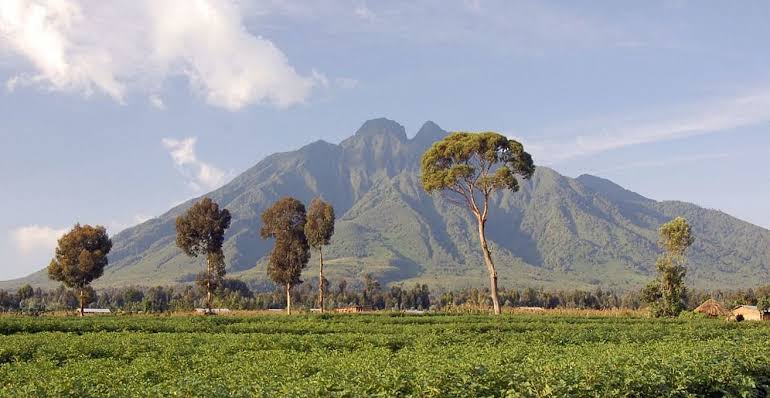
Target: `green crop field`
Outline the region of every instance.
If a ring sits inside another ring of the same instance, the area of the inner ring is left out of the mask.
[[[277,397],[362,397],[366,396],[457,397],[634,396],[766,396],[770,382],[770,327],[760,323],[730,323],[720,320],[658,320],[629,317],[577,317],[549,315],[509,315],[498,317],[459,315],[406,316],[381,314],[377,315],[210,317],[96,317],[83,319],[47,317],[40,318],[0,317],[0,395],[12,397],[124,397],[128,396]]]

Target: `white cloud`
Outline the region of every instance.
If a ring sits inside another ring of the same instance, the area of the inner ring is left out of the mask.
[[[219,187],[225,183],[228,177],[228,174],[212,165],[198,159],[196,153],[195,148],[197,141],[197,137],[189,137],[180,140],[169,138],[163,138],[162,143],[168,150],[177,168],[188,181],[191,187],[196,191],[200,191],[204,189],[211,190]]]
[[[150,104],[157,109],[162,110],[166,109],[164,101],[159,96],[155,95],[151,95],[149,98]]]
[[[628,147],[729,131],[770,122],[770,89],[746,94],[714,99],[690,106],[674,108],[643,117],[593,121],[576,123],[572,126],[562,126],[553,139],[524,141],[528,149],[540,164],[551,164]],[[596,131],[586,135],[585,131]]]
[[[31,225],[29,226],[19,227],[11,232],[12,239],[14,242],[18,251],[23,254],[30,254],[41,251],[46,252],[53,252],[57,244],[58,239],[67,232],[67,229],[57,229],[49,226]]]
[[[87,2],[83,0],[1,0],[0,5],[0,48],[5,47],[23,58],[34,69],[31,73],[21,72],[6,82],[9,89],[25,84],[41,85],[52,90],[83,93],[87,96],[99,91],[122,103],[129,91],[155,91],[168,77],[185,76],[193,89],[212,105],[234,110],[256,103],[269,103],[283,108],[305,101],[316,82],[313,78],[299,75],[289,63],[285,54],[267,39],[251,34],[244,26],[237,1],[191,0],[139,0],[132,2]],[[23,64],[18,69],[27,70]]]
[[[377,18],[375,14],[365,3],[361,3],[354,7],[354,14],[358,17],[364,20],[371,21]]]
[[[17,76],[16,76],[9,78],[6,82],[6,88],[8,92],[13,92],[18,84],[19,84],[20,78]]]
[[[312,70],[312,77],[316,84],[322,87],[327,88],[329,87],[329,79],[323,74],[315,70]]]

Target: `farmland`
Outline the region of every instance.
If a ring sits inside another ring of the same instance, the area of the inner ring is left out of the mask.
[[[208,317],[110,317],[81,319],[50,317],[37,318],[1,317],[0,325],[0,396],[63,396],[96,397],[145,396],[223,396],[242,397],[307,396],[330,397],[388,396],[443,397],[487,396],[526,397],[551,396],[616,396],[763,395],[768,389],[770,370],[770,328],[761,323],[730,323],[720,320],[655,320],[638,317],[605,317],[550,315],[509,315],[494,318],[481,315],[449,315],[409,316],[380,314],[375,315]]]

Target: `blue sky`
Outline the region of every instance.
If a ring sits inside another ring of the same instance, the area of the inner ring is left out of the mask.
[[[426,119],[450,130],[497,130],[520,139],[538,162],[568,175],[597,174],[654,199],[679,199],[722,210],[763,227],[770,227],[770,187],[766,163],[770,138],[770,24],[770,4],[761,1],[740,3],[680,1],[617,2],[442,1],[266,1],[182,0],[121,2],[73,0],[0,0],[0,184],[4,198],[0,211],[0,279],[19,277],[46,266],[57,236],[76,222],[106,225],[111,233],[162,213],[174,204],[216,188],[272,152],[294,149],[319,138],[338,143],[367,119],[384,116],[401,122],[412,135]]]

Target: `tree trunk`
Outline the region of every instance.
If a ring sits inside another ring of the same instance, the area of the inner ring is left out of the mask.
[[[211,264],[210,259],[207,259],[207,276],[206,274],[207,281],[206,279],[207,293],[206,306],[207,310],[206,313],[211,315],[212,311],[211,294]]]
[[[320,263],[319,286],[319,297],[320,313],[324,313],[324,285],[323,266],[324,268],[322,248],[319,248]]]
[[[497,273],[488,245],[485,234],[485,225],[486,221],[480,217],[477,217],[480,241],[485,263],[487,267],[490,280],[490,292],[493,304],[494,314],[497,315],[501,314],[500,304],[499,303],[497,282],[498,278]]]
[[[79,316],[82,317],[84,316],[84,290],[82,287],[79,291],[80,311]]]
[[[287,314],[290,315],[291,315],[291,284],[286,284],[286,292],[287,306],[286,304]]]

